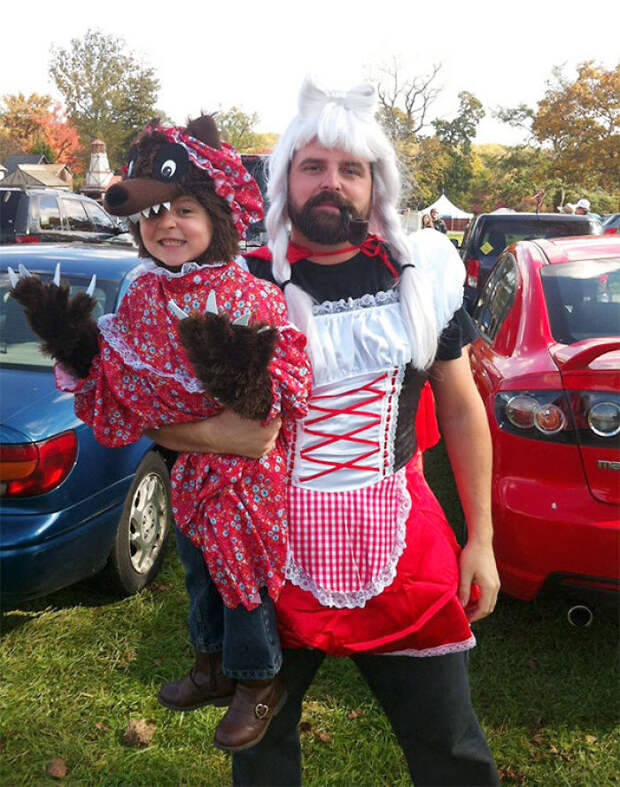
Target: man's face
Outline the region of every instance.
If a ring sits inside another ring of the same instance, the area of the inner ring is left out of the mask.
[[[436,209],[432,209],[430,213],[432,219],[435,220],[438,218],[438,213]]]
[[[580,215],[586,215],[587,211],[582,207],[577,207],[575,210],[575,214]]]
[[[295,234],[300,235],[312,242],[328,245],[343,243],[348,240],[348,214],[357,219],[369,219],[372,191],[372,176],[369,162],[337,148],[329,149],[314,140],[295,153],[290,167],[288,189],[288,210]]]

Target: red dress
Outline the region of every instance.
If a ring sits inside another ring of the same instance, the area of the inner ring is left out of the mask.
[[[466,650],[476,643],[458,596],[460,549],[440,507],[423,476],[422,451],[437,442],[438,434],[430,388],[424,386],[416,419],[418,452],[406,466],[398,470],[395,434],[404,376],[412,355],[397,289],[321,304],[315,308],[316,329],[325,359],[323,369],[314,369],[314,386],[308,415],[298,421],[292,453],[292,477],[288,491],[290,544],[286,575],[288,580],[277,604],[280,636],[283,647],[315,647],[337,657],[363,652],[429,656]],[[438,337],[462,301],[462,264],[449,256],[453,250],[429,237],[419,240],[427,246],[427,270],[432,281]],[[472,602],[477,596],[477,589],[472,587]]]
[[[201,549],[211,575],[226,605],[253,608],[261,603],[259,588],[266,586],[272,598],[277,598],[282,587],[287,548],[286,477],[286,440],[295,419],[306,414],[311,377],[309,362],[305,352],[305,337],[288,324],[284,299],[280,289],[247,273],[235,263],[207,266],[186,263],[180,273],[171,273],[149,262],[129,289],[116,314],[105,315],[99,320],[100,350],[86,379],[79,381],[66,378],[61,368],[57,370],[58,387],[75,393],[75,413],[93,428],[96,439],[110,448],[138,441],[145,429],[204,419],[221,411],[221,406],[201,388],[177,334],[178,319],[170,309],[170,300],[185,311],[204,312],[209,291],[215,290],[219,312],[234,319],[249,311],[251,321],[265,322],[280,329],[271,365],[273,403],[270,418],[281,412],[285,423],[276,448],[258,461],[237,456],[190,453],[180,454],[171,472],[172,508],[177,527]]]

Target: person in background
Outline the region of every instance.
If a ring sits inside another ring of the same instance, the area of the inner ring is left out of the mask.
[[[439,215],[437,210],[434,207],[430,212],[432,222],[435,229],[444,234],[447,234],[447,227],[443,219]]]
[[[575,206],[575,211],[574,211],[576,215],[588,215],[590,212],[590,202],[587,198],[582,198],[578,200]]]
[[[434,228],[433,222],[429,214],[423,214],[422,218],[421,227],[422,229],[429,228]]]

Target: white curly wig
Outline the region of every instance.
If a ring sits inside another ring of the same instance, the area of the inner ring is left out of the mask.
[[[290,280],[291,268],[286,256],[289,240],[290,221],[288,213],[288,179],[290,164],[296,152],[315,139],[324,147],[341,149],[372,164],[373,188],[369,226],[388,243],[393,258],[399,266],[415,264],[410,246],[402,229],[397,211],[400,195],[400,181],[394,149],[375,118],[375,88],[369,84],[363,84],[347,92],[324,91],[309,77],[305,78],[299,96],[299,112],[279,140],[270,158],[269,167],[268,198],[270,205],[266,218],[266,226],[272,258],[273,277],[280,284]],[[400,300],[411,343],[413,364],[418,368],[426,368],[432,363],[437,347],[437,334],[429,280],[422,271],[408,266],[402,270],[400,281]],[[311,297],[296,285],[288,284],[284,290],[291,321],[307,335],[309,354],[316,370],[324,363],[315,330]]]

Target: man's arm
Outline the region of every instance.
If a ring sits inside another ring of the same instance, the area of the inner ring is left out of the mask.
[[[493,612],[499,589],[499,579],[492,548],[491,485],[492,447],[485,410],[472,378],[465,347],[459,359],[448,361],[435,361],[430,378],[436,400],[438,420],[452,467],[468,527],[468,539],[460,558],[460,576],[459,597],[464,606],[468,605],[472,581],[481,587],[481,599],[467,611],[470,621],[478,620]]]
[[[281,424],[280,418],[276,418],[264,427],[257,421],[247,419],[229,410],[224,410],[218,415],[199,422],[166,425],[156,430],[146,430],[145,435],[158,444],[177,452],[217,453],[232,454],[258,459],[273,449]]]

